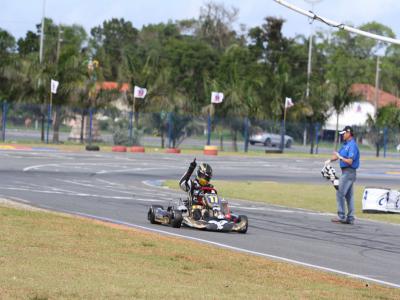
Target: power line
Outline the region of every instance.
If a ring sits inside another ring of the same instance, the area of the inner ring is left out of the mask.
[[[330,20],[326,18],[318,16],[313,12],[304,10],[293,5],[285,1],[281,0],[273,0],[276,2],[288,8],[306,16],[313,20],[317,20],[329,26],[338,28],[347,31],[371,38],[377,40],[393,44],[397,44],[400,45],[400,40],[379,35],[368,32],[351,27],[335,21]]]

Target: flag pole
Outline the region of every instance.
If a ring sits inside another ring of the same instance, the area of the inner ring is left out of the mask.
[[[287,111],[286,100],[285,101],[284,115],[284,125],[286,121],[286,115]]]
[[[134,105],[135,97],[132,102],[132,105],[131,110],[129,114],[129,139],[130,143],[134,144],[133,143],[133,139],[132,141],[133,134],[132,136],[133,128],[133,119],[134,109]]]
[[[136,105],[136,97],[134,97],[134,102],[132,103],[134,103],[133,107],[134,111],[134,115],[135,129],[138,129],[138,109]]]
[[[283,154],[284,147],[284,143],[285,144],[284,142],[285,130],[286,117],[287,109],[287,103],[286,103],[287,101],[285,97],[284,108],[284,115],[282,124],[281,133],[281,142],[280,147]]]
[[[47,145],[49,142],[49,133],[51,121],[51,117],[52,103],[52,91],[50,91],[50,98],[48,110],[48,122],[47,126],[46,141]]]
[[[207,128],[207,145],[210,145],[211,141],[211,129],[212,123],[211,114],[211,110],[215,109],[214,108],[214,103],[211,103],[211,107],[208,111]]]

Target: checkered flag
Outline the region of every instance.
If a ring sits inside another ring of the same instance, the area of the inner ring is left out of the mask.
[[[329,165],[325,165],[321,171],[322,176],[328,180],[330,180],[332,183],[335,189],[337,190],[339,185],[339,180],[337,176],[336,177],[336,172],[334,168],[331,165],[327,164]]]

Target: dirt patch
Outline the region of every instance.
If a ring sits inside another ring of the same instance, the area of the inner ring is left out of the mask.
[[[0,205],[3,206],[8,207],[21,209],[33,211],[47,211],[47,210],[35,207],[28,204],[26,204],[8,199],[0,198]]]

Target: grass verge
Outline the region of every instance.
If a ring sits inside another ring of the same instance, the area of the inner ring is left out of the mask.
[[[245,181],[241,182],[233,181],[212,181],[217,189],[219,194],[226,198],[248,200],[270,204],[294,208],[299,208],[323,212],[327,212],[336,213],[336,192],[331,184],[321,185],[268,182],[255,182]],[[400,223],[400,214],[368,214],[362,212],[362,197],[365,187],[355,184],[355,201],[356,217],[367,219],[395,223]],[[168,187],[175,189],[179,189],[178,184],[176,180],[169,180],[164,183]]]
[[[230,299],[234,298],[269,299],[400,299],[400,290],[373,284],[368,285],[364,282],[289,264],[234,252],[188,241],[159,235],[110,224],[46,212],[24,210],[8,207],[0,206],[0,227],[2,231],[0,238],[0,299],[163,299],[167,298],[180,299]]]
[[[297,159],[302,158],[304,159],[309,158],[315,160],[320,160],[323,165],[323,161],[331,157],[331,154],[311,154],[302,151],[294,152],[293,151],[281,153],[265,153],[265,149],[260,148],[256,150],[249,150],[248,152],[244,152],[241,150],[237,152],[233,151],[218,151],[218,156],[258,157],[269,158],[280,158],[278,159],[293,158]],[[76,142],[66,141],[58,144],[50,143],[48,144],[35,141],[12,141],[0,142],[0,145],[12,145],[36,147],[52,148],[64,151],[75,151],[73,152],[81,151],[86,152],[85,148],[87,144],[80,144]],[[181,153],[198,157],[203,154],[203,145],[198,147],[186,148],[181,148]],[[167,148],[162,148],[154,146],[145,146],[146,153],[165,153]],[[368,160],[375,160],[398,161],[398,158],[388,158],[369,156],[363,156],[361,161]],[[99,146],[101,152],[112,152],[112,145],[104,143],[93,143],[93,145]]]

